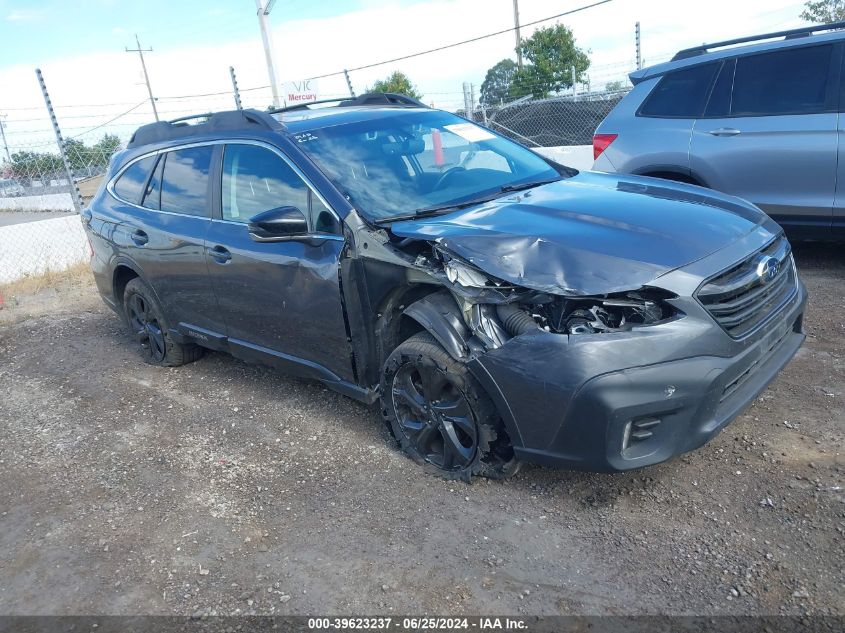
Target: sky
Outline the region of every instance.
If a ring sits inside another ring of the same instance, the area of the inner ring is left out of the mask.
[[[4,120],[10,150],[51,145],[52,135],[34,69],[41,68],[64,135],[92,142],[108,131],[126,139],[137,126],[153,120],[137,54],[124,51],[135,47],[135,33],[143,46],[154,50],[144,55],[161,118],[233,108],[229,65],[235,68],[245,107],[265,108],[272,102],[254,0],[92,0],[25,2],[18,0],[0,0],[0,115]],[[513,0],[277,0],[270,16],[279,81],[293,81],[362,66],[513,27]],[[523,39],[539,28],[560,22],[573,29],[578,45],[590,52],[590,86],[596,90],[632,71],[635,58],[634,24],[640,21],[645,65],[665,61],[679,49],[705,42],[800,26],[801,0],[612,0],[605,4],[522,29]],[[428,103],[447,109],[462,107],[462,82],[471,82],[477,94],[487,69],[503,58],[514,57],[514,33],[507,33],[451,49],[350,73],[356,92],[398,69],[409,75]],[[518,0],[522,25],[591,4],[597,0]],[[346,95],[346,84],[342,74],[318,80],[318,94],[323,97]]]

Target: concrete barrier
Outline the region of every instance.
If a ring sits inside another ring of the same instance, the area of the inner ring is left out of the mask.
[[[80,219],[77,215],[0,227],[0,283],[9,283],[30,275],[42,274],[48,270],[59,271],[81,262],[87,261],[89,254],[89,247]]]
[[[0,210],[7,211],[74,211],[72,199],[70,193],[54,193],[34,196],[4,197],[0,198]]]

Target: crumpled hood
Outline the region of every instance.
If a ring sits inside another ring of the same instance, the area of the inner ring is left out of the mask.
[[[560,294],[593,295],[638,289],[668,272],[709,255],[744,236],[765,222],[772,223],[762,211],[745,201],[697,187],[634,176],[581,172],[577,176],[441,216],[397,222],[390,229],[398,236],[436,241],[443,249],[466,260],[492,276],[538,291]]]

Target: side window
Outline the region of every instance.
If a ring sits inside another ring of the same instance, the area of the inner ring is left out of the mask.
[[[705,113],[705,117],[725,117],[729,115],[731,107],[731,101],[736,63],[735,59],[725,61],[711,93]]]
[[[161,186],[160,207],[162,211],[197,216],[209,216],[210,212],[207,197],[210,168],[214,146],[200,146],[166,152]]]
[[[825,45],[790,49],[738,58],[736,67],[731,114],[735,116],[749,116],[820,113],[826,111],[828,83],[832,58],[833,45]]]
[[[166,157],[166,154],[162,154],[148,183],[141,205],[142,206],[149,209],[160,210],[162,175]]]
[[[252,217],[262,212],[283,206],[295,206],[305,214],[309,213],[309,190],[307,185],[289,165],[273,151],[260,146],[241,144],[226,145],[224,152],[222,182],[222,219],[239,222],[246,222]]]
[[[720,66],[720,62],[713,62],[670,73],[664,76],[650,94],[640,110],[640,114],[645,116],[675,118],[698,118],[702,113],[716,72]]]
[[[120,177],[115,183],[114,190],[118,197],[128,202],[135,204],[139,204],[141,200],[141,196],[148,177],[157,156],[151,156],[142,159],[132,164]]]

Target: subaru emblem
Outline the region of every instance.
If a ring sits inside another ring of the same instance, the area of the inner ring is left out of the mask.
[[[761,256],[758,260],[756,271],[757,275],[763,283],[767,283],[776,278],[780,270],[780,263],[777,258],[769,256]]]

